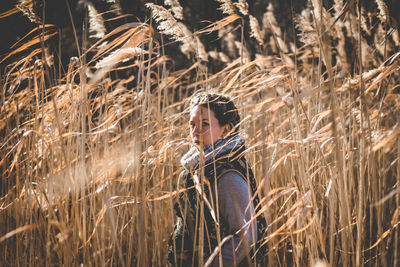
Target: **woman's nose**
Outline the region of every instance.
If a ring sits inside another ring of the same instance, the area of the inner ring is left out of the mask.
[[[195,126],[193,126],[192,131],[193,134],[197,135],[201,132],[200,131],[199,127]]]

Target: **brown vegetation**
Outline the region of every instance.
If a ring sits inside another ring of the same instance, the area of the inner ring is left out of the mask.
[[[271,3],[262,18],[250,14],[245,1],[220,1],[225,17],[198,31],[191,30],[183,24],[178,1],[166,1],[167,7],[150,4],[156,24],[128,23],[106,32],[99,12],[89,4],[89,27],[77,48],[79,54],[72,58],[65,71],[54,63],[53,52],[47,49],[46,41],[59,33],[50,25],[41,24],[15,46],[3,60],[14,59],[1,77],[0,154],[0,262],[6,266],[80,265],[89,266],[165,266],[167,241],[174,221],[173,205],[178,174],[182,170],[178,159],[189,147],[186,98],[199,88],[231,94],[240,108],[243,134],[247,139],[248,156],[258,181],[264,214],[269,222],[268,236],[264,243],[268,250],[269,266],[310,266],[320,260],[334,266],[397,266],[400,261],[399,234],[400,210],[400,120],[399,34],[384,1],[376,1],[376,14],[350,0],[344,6],[340,0],[327,7],[322,6],[321,1],[311,0],[302,13],[296,15],[292,29],[279,28]],[[154,34],[156,27],[178,43],[191,64],[190,68],[174,70],[170,68],[173,55],[164,55],[164,38]],[[225,50],[207,50],[200,37],[216,31]],[[250,53],[243,32],[245,28],[259,45],[255,54]],[[207,68],[207,61],[218,61],[225,66],[214,73]],[[301,33],[297,41],[285,40],[283,30]],[[25,12],[30,12],[29,1],[25,1]],[[129,69],[129,75],[120,74]]]

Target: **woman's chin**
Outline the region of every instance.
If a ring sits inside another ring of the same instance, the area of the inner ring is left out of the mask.
[[[203,146],[200,145],[200,141],[193,141],[192,144],[193,142],[194,146],[198,148],[199,149]]]

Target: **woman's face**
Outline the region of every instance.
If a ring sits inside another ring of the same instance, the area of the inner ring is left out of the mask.
[[[228,131],[229,133],[228,125],[220,126],[218,121],[215,115],[214,111],[202,106],[196,106],[191,109],[190,116],[190,131],[192,140],[195,144],[205,146],[213,144],[220,139],[223,139]]]

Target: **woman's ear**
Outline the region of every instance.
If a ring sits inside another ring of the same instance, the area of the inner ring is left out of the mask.
[[[232,126],[231,128],[231,124],[227,124],[223,126],[224,130],[223,128],[223,132],[222,134],[224,138],[228,136],[227,135],[230,133]]]

